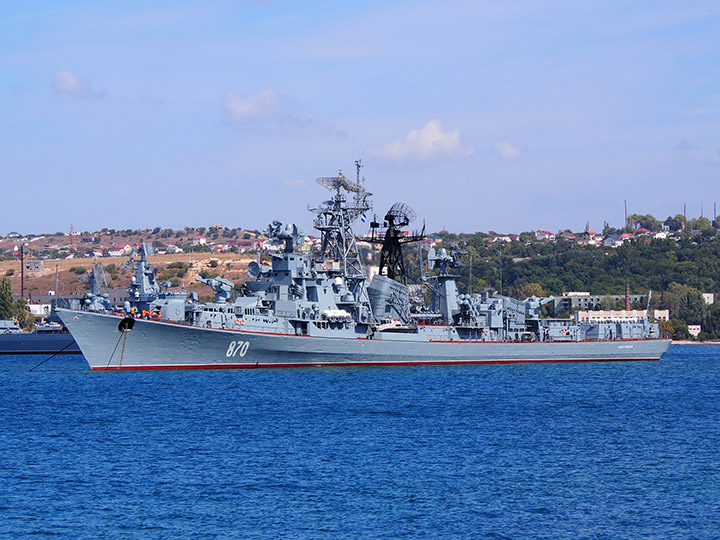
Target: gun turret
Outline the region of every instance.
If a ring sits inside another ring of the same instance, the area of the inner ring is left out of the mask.
[[[522,301],[525,305],[526,317],[533,318],[539,318],[540,309],[543,305],[547,304],[555,299],[554,296],[548,297],[541,297],[531,296]]]
[[[203,278],[199,276],[196,277],[196,281],[210,286],[215,293],[215,301],[219,303],[229,301],[232,295],[234,288],[234,283],[231,281],[221,277],[209,278]]]
[[[447,271],[448,267],[453,268],[459,268],[465,266],[459,259],[460,254],[465,253],[456,248],[458,246],[453,246],[448,254],[447,249],[441,248],[438,252],[433,248],[428,249],[428,267],[432,269],[439,269],[441,276],[448,276]]]
[[[294,250],[294,246],[300,243],[300,239],[302,234],[297,225],[293,224],[284,225],[278,221],[273,221],[264,232],[271,240],[278,242],[285,241],[285,247],[284,251],[291,254]]]

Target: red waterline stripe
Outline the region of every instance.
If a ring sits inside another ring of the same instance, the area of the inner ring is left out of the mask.
[[[542,360],[497,360],[445,361],[424,361],[358,362],[325,362],[269,364],[210,364],[188,365],[159,365],[137,366],[118,366],[96,367],[90,369],[94,371],[124,371],[147,370],[190,369],[236,369],[317,367],[336,367],[347,366],[351,367],[368,366],[394,366],[445,365],[478,364],[504,364],[527,363],[557,363],[580,362],[603,362],[626,361],[656,361],[660,358],[599,358],[597,359],[564,359]]]

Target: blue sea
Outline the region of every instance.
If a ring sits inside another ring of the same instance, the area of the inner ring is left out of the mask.
[[[30,372],[45,356],[0,357],[0,538],[143,539],[475,539],[720,539],[720,346],[673,346],[660,362],[277,369],[213,371],[90,372],[81,356],[55,357]]]

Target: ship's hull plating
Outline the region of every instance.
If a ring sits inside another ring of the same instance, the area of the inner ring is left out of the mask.
[[[315,337],[204,328],[136,318],[133,330],[122,333],[117,329],[122,317],[93,313],[58,310],[59,315],[76,340],[92,370],[187,368],[237,368],[336,365],[403,365],[434,364],[592,361],[636,360],[657,360],[667,351],[671,340],[661,339],[595,342],[514,343],[429,341],[412,334],[386,335],[377,340],[353,337]]]

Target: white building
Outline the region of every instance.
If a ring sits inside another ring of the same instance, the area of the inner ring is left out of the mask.
[[[575,314],[577,322],[584,322],[617,321],[641,320],[647,317],[647,310],[600,310],[598,311],[579,311]]]
[[[28,308],[33,315],[38,318],[43,318],[49,316],[51,312],[51,304],[39,304],[31,303],[33,304],[28,304]]]
[[[694,337],[698,337],[698,336],[702,330],[700,325],[688,325],[688,333]]]

